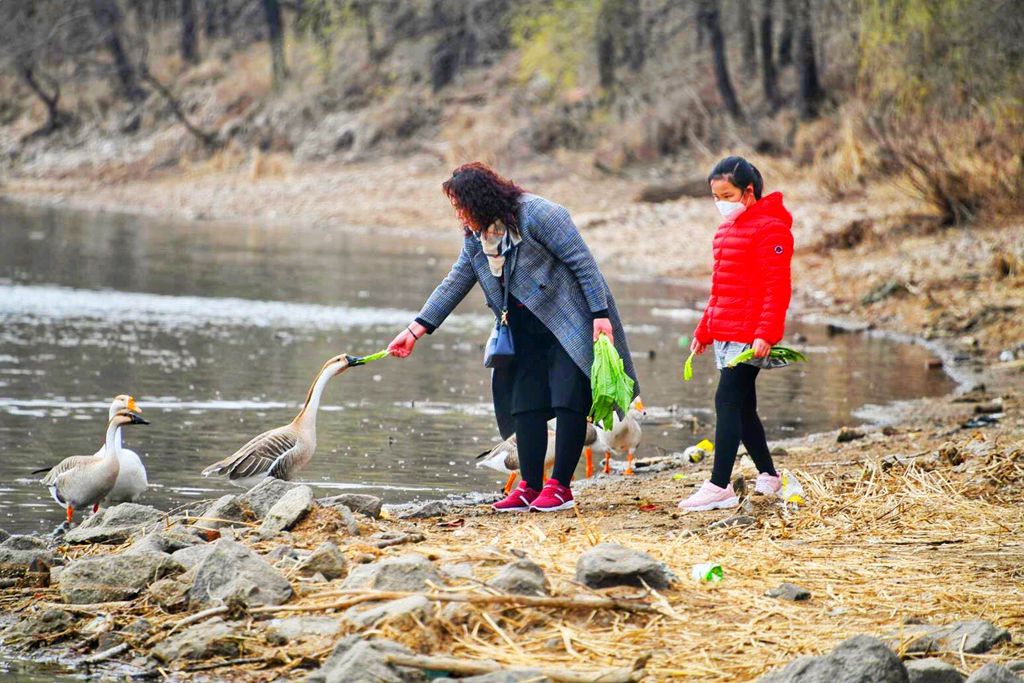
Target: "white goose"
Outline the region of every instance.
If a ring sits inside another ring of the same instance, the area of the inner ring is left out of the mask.
[[[328,360],[322,367],[308,391],[304,405],[296,417],[287,425],[269,430],[255,437],[230,456],[207,467],[201,472],[204,476],[227,475],[231,483],[237,486],[248,488],[268,477],[289,480],[310,462],[316,450],[316,416],[322,394],[329,380],[353,366],[362,364],[364,359],[342,354]]]
[[[131,424],[150,424],[145,420],[129,410],[120,410],[114,414],[108,423],[104,448],[92,456],[74,456],[66,458],[50,469],[41,482],[48,487],[55,501],[67,510],[67,522],[72,523],[74,509],[92,506],[94,513],[98,510],[99,504],[114,488],[119,473],[120,427]]]
[[[633,466],[635,450],[642,441],[642,431],[639,422],[646,413],[641,398],[637,397],[632,403],[624,419],[620,419],[616,414],[612,430],[607,434],[606,441],[609,447],[619,455],[624,450],[627,454],[627,466],[622,474],[629,475],[634,474]],[[605,456],[604,473],[608,475],[611,471],[610,464],[611,456],[609,451]]]
[[[115,436],[119,466],[119,472],[114,487],[105,499],[111,503],[134,502],[148,489],[148,479],[146,469],[140,457],[135,451],[122,446],[122,435],[119,430]],[[118,395],[112,402],[108,412],[108,420],[121,410],[127,410],[133,413],[141,413],[132,395]],[[94,455],[99,457],[104,449],[100,448]]]

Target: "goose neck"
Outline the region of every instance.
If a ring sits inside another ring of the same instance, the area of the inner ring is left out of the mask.
[[[309,389],[305,403],[295,421],[298,423],[311,425],[315,426],[316,415],[318,410],[323,392],[332,375],[331,375],[325,367],[318,375]]]

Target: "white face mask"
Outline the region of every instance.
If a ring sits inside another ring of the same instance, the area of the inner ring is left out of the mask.
[[[716,207],[724,218],[728,218],[736,216],[746,208],[745,204],[740,202],[720,201],[722,200],[714,202]]]

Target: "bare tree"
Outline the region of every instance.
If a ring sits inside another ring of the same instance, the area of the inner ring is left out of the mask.
[[[778,83],[773,46],[773,24],[772,20],[773,0],[762,0],[762,5],[759,29],[760,39],[762,84],[764,96],[772,111],[777,111],[781,104],[778,87]]]
[[[743,70],[753,72],[757,66],[757,35],[754,23],[754,4],[748,0],[739,0],[735,9],[742,41]]]
[[[709,39],[712,55],[717,86],[725,107],[729,114],[735,119],[742,119],[743,115],[741,107],[730,79],[723,35],[720,20],[720,9],[718,0],[700,0],[698,8],[698,25],[703,26]]]
[[[824,92],[819,80],[812,26],[810,0],[799,0],[799,18],[796,51],[795,55],[798,74],[799,90],[799,106],[800,116],[805,119],[815,118],[818,114],[820,104],[824,96]]]
[[[646,58],[646,36],[642,13],[639,4],[633,0],[602,0],[598,14],[596,32],[596,48],[600,85],[607,91],[613,90],[616,84],[616,69],[623,64],[635,73],[641,70]]]
[[[135,101],[142,99],[144,94],[137,81],[135,70],[130,61],[122,39],[123,14],[115,0],[90,0],[90,7],[100,40],[113,60],[113,64],[122,95],[128,100]]]
[[[188,63],[195,63],[199,61],[197,45],[197,14],[195,0],[180,0],[181,35],[180,39],[181,55],[183,60]]]
[[[782,22],[779,40],[778,63],[779,67],[785,67],[793,63],[793,45],[794,27],[798,21],[796,0],[783,0],[782,7]]]
[[[272,75],[274,87],[280,87],[287,75],[287,68],[285,58],[283,23],[280,0],[261,0],[267,27],[272,56]]]

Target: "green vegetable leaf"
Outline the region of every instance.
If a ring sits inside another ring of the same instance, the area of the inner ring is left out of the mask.
[[[692,363],[695,353],[691,352],[684,364],[683,377],[684,381],[691,381],[693,377]]]

